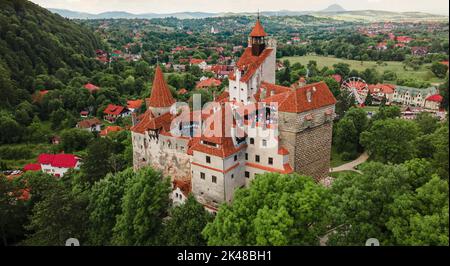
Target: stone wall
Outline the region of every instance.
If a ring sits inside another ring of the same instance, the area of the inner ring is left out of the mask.
[[[329,172],[331,153],[332,129],[333,122],[329,122],[320,126],[307,129],[297,134],[296,135],[296,146],[294,162],[294,170],[299,173],[312,176],[317,180],[322,179],[328,176]]]
[[[279,121],[280,144],[289,151],[289,162],[297,173],[313,176],[317,180],[321,179],[328,176],[331,156],[332,129],[334,114],[334,105],[302,113],[289,113],[279,112]],[[312,120],[307,121],[306,117],[312,115]],[[332,115],[326,115],[327,111],[331,111]]]

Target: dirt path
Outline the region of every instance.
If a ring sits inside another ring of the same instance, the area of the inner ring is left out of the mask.
[[[361,171],[355,169],[355,167],[365,162],[366,162],[369,157],[367,153],[365,152],[358,157],[358,158],[353,161],[347,163],[337,167],[331,168],[330,167],[330,171],[331,173],[345,171],[352,171],[356,172],[361,173]]]

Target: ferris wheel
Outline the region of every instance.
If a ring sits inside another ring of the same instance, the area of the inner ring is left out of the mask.
[[[363,105],[367,96],[368,90],[368,84],[362,79],[358,77],[350,77],[343,82],[341,86],[341,90],[345,90],[349,92],[351,96],[349,97],[354,96],[355,100],[359,105]]]

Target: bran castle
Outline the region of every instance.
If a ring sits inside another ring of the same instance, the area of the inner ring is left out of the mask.
[[[275,85],[276,57],[276,41],[269,38],[258,19],[250,34],[248,45],[229,78],[229,85],[227,89],[201,110],[191,109],[185,104],[176,103],[164,79],[161,69],[157,66],[150,98],[146,99],[148,110],[140,116],[133,119],[132,136],[134,170],[148,165],[162,171],[165,176],[170,176],[173,183],[172,200],[176,203],[183,202],[190,192],[210,211],[215,211],[219,204],[232,201],[234,192],[238,188],[247,186],[259,174],[270,172],[289,174],[294,172],[311,176],[318,181],[328,176],[331,152],[332,130],[336,101],[332,93],[324,82],[309,84],[300,82],[290,87]]]

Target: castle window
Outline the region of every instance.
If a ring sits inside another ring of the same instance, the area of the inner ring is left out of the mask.
[[[273,165],[273,158],[269,157],[268,159],[268,163],[269,165]]]
[[[248,160],[248,153],[245,153],[245,160]]]
[[[217,183],[217,177],[216,176],[212,176],[212,181],[213,183]]]
[[[250,144],[254,144],[254,138],[250,138]]]
[[[248,178],[250,177],[250,173],[247,171],[245,171],[245,177]]]
[[[256,162],[260,162],[260,156],[259,155],[255,155],[255,160]]]
[[[232,180],[234,178],[234,174],[232,174],[231,177]]]
[[[234,155],[234,161],[237,161],[237,155]]]
[[[203,180],[205,180],[205,173],[201,172],[200,174],[200,178]]]
[[[211,157],[210,156],[206,156],[206,163],[211,163]]]
[[[267,146],[267,140],[262,140],[262,146],[265,147]]]

